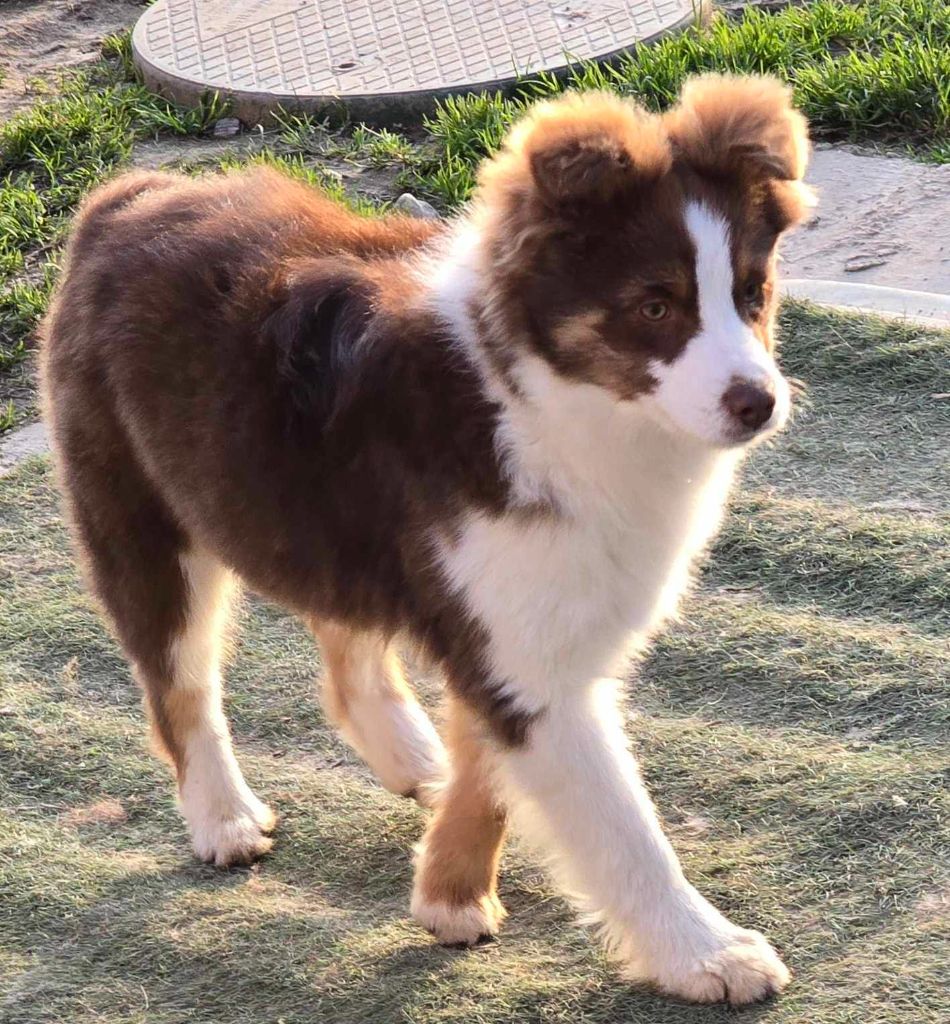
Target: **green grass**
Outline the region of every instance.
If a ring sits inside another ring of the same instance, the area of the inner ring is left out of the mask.
[[[950,687],[946,679],[949,523],[944,439],[950,430],[950,404],[934,397],[950,361],[950,336],[788,304],[781,315],[785,362],[808,386],[808,407],[776,444],[756,452],[709,564],[678,625],[664,633],[631,689],[631,733],[672,838],[697,886],[739,922],[764,928],[796,972],[796,982],[778,1001],[742,1012],[677,1005],[626,986],[570,914],[531,856],[516,846],[504,858],[502,893],[512,915],[497,945],[462,953],[439,949],[407,918],[412,846],[424,828],[425,814],[380,790],[327,726],[312,693],[319,665],[309,636],[289,615],[252,597],[246,601],[229,679],[229,711],[246,775],[283,816],[274,854],[253,871],[218,872],[193,863],[166,772],[146,751],[141,710],[125,664],[79,585],[45,460],[34,460],[0,483],[0,1020],[17,1024],[314,1022],[682,1024],[743,1020],[783,1024],[939,1024],[950,1014],[945,968],[950,941]]]
[[[373,166],[413,166],[419,161],[418,150],[406,136],[386,128],[375,128],[359,123],[346,133],[332,132],[328,120],[315,115],[283,113],[278,116],[279,128],[277,142],[281,148],[300,155],[325,156],[354,159],[366,162]]]
[[[568,87],[610,89],[636,98],[652,109],[662,109],[673,103],[686,76],[705,71],[774,74],[792,84],[797,104],[809,118],[815,136],[866,142],[882,142],[907,147],[930,159],[946,162],[950,138],[950,2],[946,0],[867,0],[859,5],[839,0],[817,0],[804,6],[792,5],[774,14],[751,8],[739,18],[716,16],[708,26],[699,26],[623,56],[610,66],[579,62],[562,81],[545,74],[524,82],[511,97],[494,93],[448,98],[426,125],[436,145],[432,159],[417,171],[417,185],[450,208],[467,199],[474,184],[474,169],[480,157],[497,149],[507,127],[530,103]]]
[[[783,337],[782,358],[788,373],[807,382],[805,397],[798,402],[797,417],[809,427],[807,433],[795,433],[783,442],[780,458],[752,465],[749,477],[760,487],[778,486],[797,498],[838,498],[878,510],[937,512],[946,509],[950,485],[950,462],[946,458],[945,424],[950,413],[950,402],[938,396],[950,392],[950,365],[944,334],[887,321],[853,315],[824,313],[807,304],[785,303],[781,316]]]

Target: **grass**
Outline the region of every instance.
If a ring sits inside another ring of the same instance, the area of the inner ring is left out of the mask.
[[[382,792],[328,728],[311,693],[319,666],[308,635],[288,614],[248,597],[228,679],[230,715],[246,774],[283,816],[275,853],[256,870],[220,873],[192,862],[164,768],[146,754],[140,705],[126,667],[76,578],[46,461],[35,459],[0,484],[0,1023],[137,1021],[146,1024],[280,1022],[491,1024],[514,1021],[664,1024],[744,1020],[783,1024],[938,1024],[950,1014],[945,972],[950,932],[950,688],[947,683],[948,540],[946,458],[939,440],[950,428],[950,410],[937,375],[950,365],[950,336],[789,304],[781,315],[785,363],[808,384],[808,404],[784,439],[755,454],[710,562],[678,625],[663,635],[631,690],[631,732],[673,840],[696,884],[738,921],[766,929],[797,973],[796,983],[779,1001],[741,1012],[677,1005],[626,986],[570,914],[530,855],[516,846],[505,857],[502,893],[512,915],[499,944],[463,954],[438,948],[407,919],[411,848],[424,826],[423,812]],[[876,466],[870,481],[850,468],[856,457]],[[864,429],[870,407],[878,431]],[[882,438],[889,454],[875,463]]]
[[[950,364],[947,360],[945,334],[861,316],[823,313],[805,304],[786,303],[783,310],[783,361],[789,373],[808,382],[805,398],[799,402],[798,416],[808,424],[808,434],[795,434],[783,443],[781,459],[751,466],[751,477],[758,486],[778,486],[799,498],[835,498],[884,511],[937,511],[945,509],[950,488],[950,464],[945,457],[946,443],[940,425],[950,413],[950,403],[941,396],[950,391]]]

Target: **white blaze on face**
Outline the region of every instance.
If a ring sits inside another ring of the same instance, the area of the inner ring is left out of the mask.
[[[677,427],[715,445],[736,443],[735,429],[722,404],[722,397],[731,384],[740,381],[770,386],[775,395],[775,411],[757,436],[763,436],[781,427],[787,418],[790,403],[789,388],[772,357],[738,313],[733,296],[734,286],[729,226],[721,216],[699,202],[690,202],[685,209],[685,222],[695,249],[695,268],[700,329],[671,364],[654,361],[649,370],[659,382],[652,396],[654,401]]]

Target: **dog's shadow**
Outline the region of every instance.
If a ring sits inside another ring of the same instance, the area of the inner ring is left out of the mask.
[[[478,1019],[518,1024],[560,1019],[568,1009],[571,1020],[641,1024],[681,1024],[727,1020],[757,1021],[770,1012],[769,1003],[737,1013],[723,1007],[692,1007],[625,984],[590,952],[592,973],[578,972],[577,949],[559,948],[570,943],[571,915],[563,904],[539,897],[536,874],[518,869],[504,873],[503,896],[513,917],[498,943],[470,950],[443,949],[409,921],[408,902],[412,872],[410,856],[401,839],[383,834],[353,857],[345,835],[300,842],[284,834],[276,854],[255,868],[220,871],[182,858],[176,863],[131,870],[98,887],[95,899],[71,916],[57,912],[39,949],[24,941],[23,951],[34,964],[14,982],[11,998],[25,1011],[31,1007],[69,1020],[83,1006],[108,1017],[139,1012],[146,1003],[157,1019],[237,1024],[246,1020],[384,1024],[427,1018],[428,1013],[457,999],[459,1017],[465,1006],[480,1006]],[[562,956],[577,986],[552,976],[549,958]],[[542,972],[531,974],[540,946],[545,946]],[[492,991],[504,979],[503,997]],[[382,878],[376,873],[381,865],[390,865]]]

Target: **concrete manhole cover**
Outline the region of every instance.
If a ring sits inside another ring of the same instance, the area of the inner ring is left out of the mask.
[[[288,109],[316,109],[342,100],[358,118],[383,120],[429,106],[434,98],[454,92],[502,85],[525,73],[562,68],[573,59],[604,57],[690,23],[697,16],[698,0],[157,0],[141,17],[132,35],[135,57],[148,85],[184,103],[193,103],[208,89],[231,95],[235,113],[247,122],[258,121],[279,104]]]

